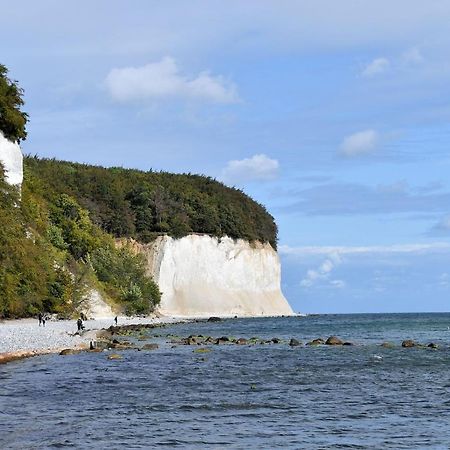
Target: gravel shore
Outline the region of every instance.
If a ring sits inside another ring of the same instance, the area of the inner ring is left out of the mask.
[[[95,332],[103,328],[107,328],[114,324],[113,318],[108,319],[88,320],[84,322],[85,329],[82,336],[76,335],[77,329],[76,320],[51,321],[47,321],[45,327],[39,325],[38,319],[32,319],[10,320],[0,322],[0,354],[5,353],[24,351],[55,351],[62,348],[74,348],[84,345],[88,345],[90,340],[95,339]],[[118,325],[175,323],[180,319],[168,317],[118,317]]]

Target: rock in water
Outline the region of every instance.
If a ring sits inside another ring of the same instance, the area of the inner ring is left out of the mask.
[[[159,348],[158,344],[154,343],[147,343],[149,344],[145,344],[142,348],[142,350],[155,350]]]
[[[73,349],[67,348],[69,349],[65,349],[61,350],[59,354],[64,356],[66,355],[70,355],[77,354],[81,352],[81,350],[77,349]]]
[[[381,347],[386,348],[393,348],[396,346],[393,343],[389,342],[383,342],[381,345]]]
[[[342,340],[335,336],[330,336],[325,343],[327,345],[343,345],[344,343]]]
[[[325,341],[321,338],[317,338],[307,343],[307,345],[311,346],[324,345],[325,343]]]
[[[411,348],[417,346],[417,344],[412,340],[404,340],[401,345],[405,348]]]
[[[222,319],[219,317],[211,316],[213,317],[209,317],[207,321],[210,322],[220,322]]]
[[[192,351],[195,353],[207,353],[211,352],[211,349],[207,348],[199,348]]]
[[[293,347],[295,346],[299,346],[301,345],[300,341],[296,340],[298,339],[292,338],[289,343],[289,346]]]

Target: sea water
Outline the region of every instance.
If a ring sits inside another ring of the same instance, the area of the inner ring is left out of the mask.
[[[69,356],[51,355],[0,365],[0,449],[77,448],[86,449],[197,448],[270,449],[401,449],[450,449],[450,314],[381,314],[376,315],[333,315],[283,318],[235,319],[209,323],[190,323],[148,330],[147,342],[158,342],[159,348],[153,351],[123,351],[121,360],[107,360],[107,353],[85,353]],[[172,345],[170,335],[185,337],[191,334],[268,339],[276,337],[282,340],[279,344],[233,345],[211,345],[209,353],[196,353],[193,346]],[[318,337],[325,338],[334,334],[355,346],[304,346],[289,348],[290,337],[305,342]],[[440,349],[401,348],[401,340],[413,339],[424,344],[435,341]],[[384,348],[379,345],[386,341],[394,342],[395,348]]]

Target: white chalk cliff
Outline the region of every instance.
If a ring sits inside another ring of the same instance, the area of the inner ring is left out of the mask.
[[[0,160],[5,170],[6,180],[9,184],[21,186],[23,179],[23,156],[19,145],[6,139],[0,130]]]
[[[293,311],[281,291],[280,284],[281,269],[278,254],[269,244],[252,243],[242,240],[235,241],[227,237],[220,239],[204,235],[190,235],[177,240],[168,236],[161,236],[149,244],[140,244],[133,241],[132,246],[136,252],[142,253],[146,258],[148,272],[158,284],[162,294],[162,298],[159,310],[164,315],[193,317],[210,316],[267,316],[292,315]]]

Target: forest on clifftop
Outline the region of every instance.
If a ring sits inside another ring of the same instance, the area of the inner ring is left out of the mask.
[[[264,207],[253,200],[239,189],[229,187],[209,177],[197,175],[150,171],[146,172],[130,169],[101,167],[34,157],[26,157],[25,162],[25,180],[37,180],[46,187],[42,194],[53,203],[55,196],[62,194],[69,195],[88,211],[91,220],[105,231],[116,237],[132,237],[142,242],[148,242],[161,234],[168,234],[174,237],[181,237],[191,233],[202,233],[217,237],[228,236],[235,239],[268,242],[276,249],[277,239],[277,228],[273,218]]]

